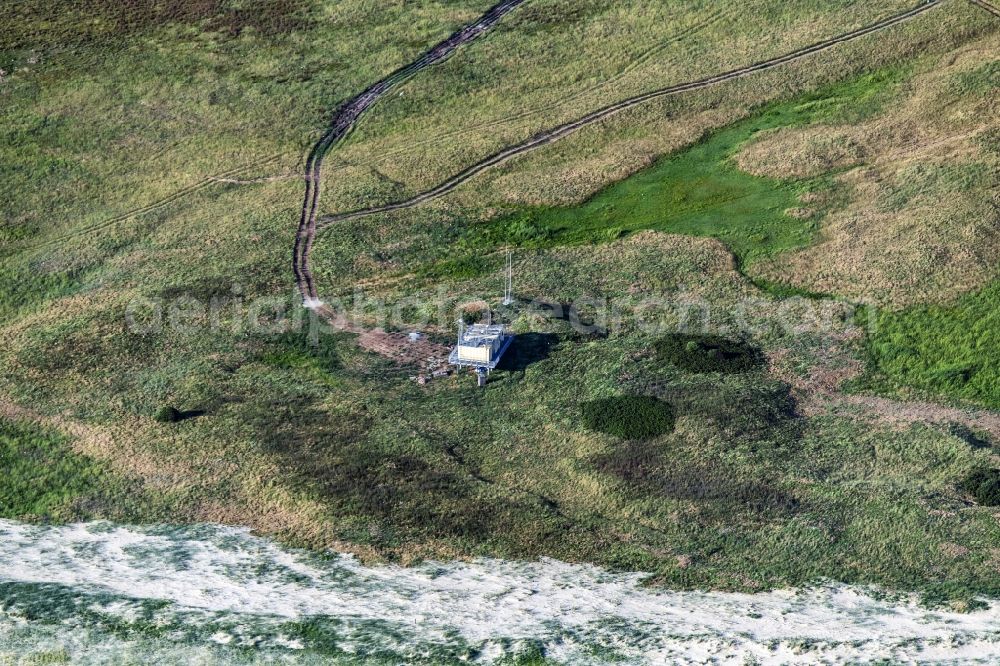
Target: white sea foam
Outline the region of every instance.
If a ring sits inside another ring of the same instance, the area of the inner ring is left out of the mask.
[[[748,659],[766,663],[832,663],[881,660],[962,663],[995,663],[1000,660],[1000,604],[967,614],[922,608],[913,598],[877,594],[872,590],[840,585],[757,594],[664,591],[641,586],[642,574],[612,574],[597,567],[546,560],[531,562],[480,560],[469,563],[428,563],[411,569],[391,566],[365,567],[349,556],[324,557],[281,548],[242,529],[208,526],[189,528],[131,528],[100,523],[41,528],[0,520],[0,581],[57,585],[105,599],[102,612],[126,618],[136,616],[135,600],[166,600],[174,611],[230,619],[229,629],[215,629],[205,639],[218,646],[246,644],[240,633],[262,633],[253,623],[279,624],[304,618],[329,617],[338,619],[343,651],[389,648],[405,652],[408,639],[438,646],[460,641],[472,648],[472,656],[487,662],[511,653],[527,641],[541,647],[548,658],[568,663],[599,663],[611,653],[633,663],[743,663]],[[308,647],[308,641],[277,631],[271,645],[295,651]],[[383,628],[378,631],[356,629],[367,622]]]

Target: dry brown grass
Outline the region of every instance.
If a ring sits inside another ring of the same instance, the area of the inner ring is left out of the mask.
[[[745,148],[736,161],[750,173],[773,177],[810,177],[836,169],[855,167],[837,179],[850,193],[850,205],[826,218],[820,243],[753,266],[757,275],[821,292],[834,293],[860,301],[896,308],[920,302],[948,302],[995,279],[1000,265],[1000,217],[995,186],[1000,186],[1000,160],[981,146],[986,133],[1000,127],[1000,95],[996,92],[963,95],[955,87],[958,78],[997,58],[999,40],[993,35],[931,63],[913,80],[903,98],[872,120],[851,126],[792,128],[769,133]],[[964,171],[981,170],[995,187],[967,186],[947,180]],[[927,174],[945,174],[934,182]]]
[[[840,396],[833,412],[855,411],[859,409],[866,418],[887,423],[895,427],[904,428],[914,424],[925,424],[930,423],[946,425],[958,423],[979,431],[986,432],[996,441],[1000,436],[1000,415],[992,411],[952,408],[935,403],[921,402],[907,402],[872,396],[852,396]]]
[[[760,137],[745,148],[738,156],[736,160],[741,169],[755,175],[776,178],[808,178],[834,170],[862,164],[868,155],[867,146],[856,138],[857,128],[840,128],[820,125],[793,129],[784,128],[761,133]]]
[[[722,3],[691,9],[641,2],[635,7],[605,10],[589,20],[585,32],[567,31],[547,35],[544,48],[528,43],[515,14],[510,31],[502,30],[466,50],[461,57],[423,74],[359,126],[349,142],[329,158],[325,173],[325,207],[330,213],[399,198],[394,191],[401,183],[408,194],[431,187],[485,156],[608,103],[669,84],[688,81],[777,55],[891,14],[909,4],[855,5],[847,12],[814,8],[792,17],[796,6],[759,2],[744,3],[738,10]],[[746,116],[752,107],[920,53],[947,51],[990,24],[979,10],[954,1],[908,25],[888,30],[873,38],[839,47],[833,52],[714,89],[649,103],[484,174],[449,196],[450,201],[477,208],[485,202],[552,205],[574,203],[649,164],[655,158],[694,141],[704,133]],[[361,165],[377,166],[380,172],[352,185],[339,172]],[[471,73],[485,70],[505,78],[489,87]],[[539,12],[562,12],[563,0],[545,0]],[[659,43],[666,46],[646,60],[640,54]],[[528,56],[533,62],[530,76],[524,75]],[[782,30],[772,29],[779,13]]]
[[[656,296],[681,290],[702,296],[723,296],[737,298],[755,291],[736,271],[731,253],[717,240],[646,231],[631,235],[622,241],[605,245],[564,247],[545,251],[522,251],[517,253],[515,271],[518,276],[518,293],[567,301],[581,296],[634,297]]]

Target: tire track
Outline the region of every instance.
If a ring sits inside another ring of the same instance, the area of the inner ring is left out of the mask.
[[[444,139],[494,127],[538,113],[549,111],[577,98],[600,89],[624,77],[670,45],[681,41],[733,13],[729,10],[720,10],[708,16],[704,20],[683,29],[659,44],[649,48],[612,78],[578,92],[551,105],[541,106],[504,118],[450,132],[446,132],[392,151],[385,152],[377,159],[367,163],[371,165],[382,164],[396,155],[422,145],[432,144]],[[271,163],[289,154],[279,153],[225,172],[206,177],[142,207],[134,209],[90,226],[74,230],[70,233],[24,248],[30,250],[37,249],[94,231],[98,231],[155,210],[215,183],[238,185],[253,185],[302,177],[301,173],[245,179],[233,177],[242,171]],[[162,149],[158,155],[176,146],[176,144]]]
[[[408,200],[322,217],[318,226],[319,232],[337,222],[410,208],[441,197],[480,173],[520,155],[554,142],[571,134],[582,128],[649,101],[686,92],[710,87],[724,82],[743,78],[755,73],[775,68],[906,22],[942,4],[943,0],[929,0],[920,5],[872,24],[814,44],[775,58],[705,78],[660,89],[621,101],[590,113],[576,120],[538,134],[526,141],[498,152],[467,168],[434,188],[418,194]]]
[[[322,162],[326,154],[349,134],[359,117],[395,87],[423,69],[445,60],[462,45],[473,41],[492,29],[503,17],[524,2],[524,0],[503,0],[491,8],[475,22],[464,27],[431,49],[418,59],[387,76],[341,106],[335,114],[329,127],[310,152],[305,167],[306,190],[294,246],[292,264],[297,286],[308,307],[315,307],[319,301],[309,263],[309,259],[317,228],[317,219],[320,196]]]
[[[984,0],[970,0],[971,3],[976,5],[988,12],[992,14],[998,18],[1000,18],[1000,9],[992,5]]]
[[[541,113],[557,109],[570,102],[607,87],[625,78],[671,45],[681,42],[733,14],[735,10],[719,10],[702,20],[684,28],[665,40],[649,48],[611,77],[575,92],[555,102],[530,108],[506,117],[455,130],[442,132],[434,136],[413,142],[399,148],[383,153],[377,159],[365,162],[368,166],[385,163],[397,155],[404,154],[415,148],[434,144],[442,140],[466,135],[478,131],[497,127]]]
[[[70,239],[80,235],[102,230],[114,225],[162,208],[179,199],[216,183],[225,182],[224,178],[233,176],[245,170],[266,165],[278,160],[283,154],[276,154],[213,176],[205,177],[162,198],[154,201],[142,207],[134,209],[86,227],[75,229],[71,232],[58,237],[52,238],[25,248],[29,250],[37,249]]]
[[[215,182],[224,184],[249,185],[267,183],[295,179],[302,179],[301,173],[293,173],[291,174],[281,174],[273,176],[268,176],[246,179],[213,176],[209,178]]]

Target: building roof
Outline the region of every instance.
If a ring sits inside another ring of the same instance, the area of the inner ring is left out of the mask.
[[[465,329],[460,342],[461,346],[476,347],[489,346],[493,346],[497,340],[507,336],[506,326],[502,325],[474,324]]]
[[[503,355],[509,347],[513,339],[504,325],[475,324],[463,330],[458,346],[454,348],[449,356],[449,363],[462,367],[471,367],[488,371],[494,369]]]

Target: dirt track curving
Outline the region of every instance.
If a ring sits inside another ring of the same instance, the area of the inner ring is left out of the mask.
[[[336,222],[409,208],[439,198],[480,173],[507,160],[558,140],[582,128],[605,119],[620,112],[651,100],[707,87],[780,66],[908,21],[940,5],[943,0],[930,0],[909,10],[870,25],[789,53],[779,57],[709,77],[660,89],[621,101],[593,112],[576,120],[541,133],[522,143],[505,149],[467,168],[433,189],[421,193],[410,199],[380,206],[323,217],[318,224],[319,231]]]
[[[459,47],[476,39],[490,30],[507,14],[524,2],[524,0],[503,0],[488,11],[475,22],[464,27],[411,63],[389,75],[344,104],[339,108],[326,132],[314,146],[307,159],[305,170],[306,191],[293,253],[293,269],[297,285],[308,305],[319,301],[309,264],[309,257],[316,233],[318,207],[320,195],[322,161],[327,152],[348,134],[360,116],[395,87],[426,67],[442,62]]]
[[[511,115],[444,132],[411,142],[402,147],[382,153],[375,159],[365,162],[370,166],[390,161],[396,156],[418,147],[435,144],[445,139],[454,138],[483,130],[501,126],[519,120],[557,109],[584,96],[607,88],[623,79],[670,46],[684,41],[698,35],[701,31],[720,21],[731,17],[737,10],[729,9],[716,12],[703,20],[682,29],[658,44],[651,47],[640,54],[615,74],[601,81],[563,97],[554,102],[523,109]]]

